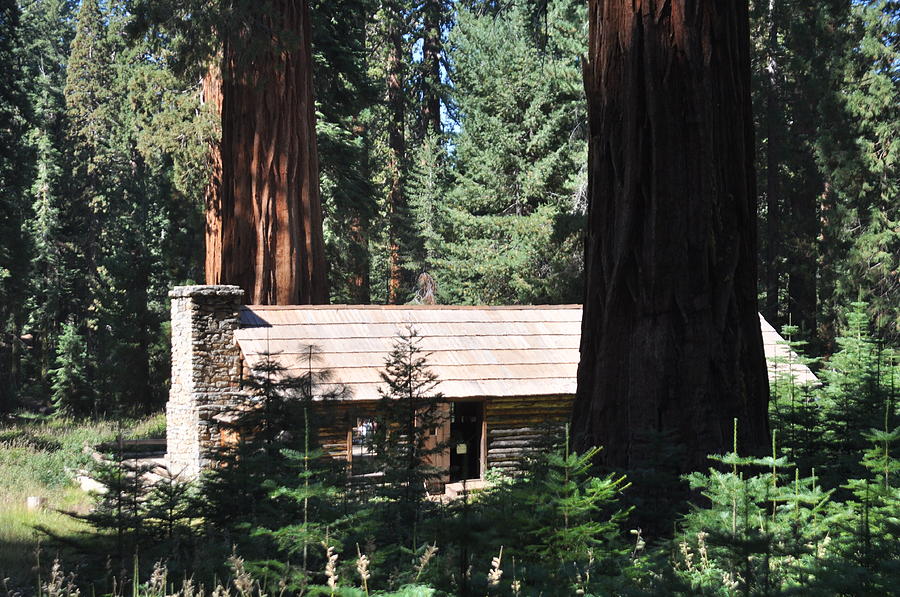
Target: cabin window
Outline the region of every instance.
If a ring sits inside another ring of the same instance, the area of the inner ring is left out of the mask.
[[[361,417],[356,419],[356,425],[352,428],[351,437],[351,466],[353,475],[360,475],[375,473],[375,458],[376,454],[373,445],[374,435],[377,429],[377,422],[374,418],[368,417]]]

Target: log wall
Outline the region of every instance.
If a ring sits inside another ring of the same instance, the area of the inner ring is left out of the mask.
[[[482,465],[511,474],[521,471],[523,460],[558,441],[562,436],[564,425],[569,421],[573,399],[572,395],[534,397],[496,397],[483,401],[486,436],[482,438]],[[350,435],[358,417],[373,417],[378,403],[373,401],[334,401],[318,405],[315,411],[316,431],[320,445],[331,457],[344,460],[349,459]]]
[[[573,396],[558,396],[522,397],[496,397],[485,402],[485,416],[487,433],[486,446],[486,463],[488,469],[498,469],[504,472],[513,473],[521,470],[522,461],[540,449],[553,443],[560,437],[563,427],[570,420]]]

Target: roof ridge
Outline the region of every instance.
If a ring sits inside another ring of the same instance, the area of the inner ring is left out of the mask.
[[[329,304],[325,305],[242,305],[242,310],[258,310],[262,311],[271,310],[432,310],[436,311],[441,310],[549,310],[582,309],[582,304],[563,304],[517,305],[392,305],[370,304]]]

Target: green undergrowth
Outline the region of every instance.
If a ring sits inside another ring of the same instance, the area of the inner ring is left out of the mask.
[[[164,433],[164,415],[158,414],[140,419],[120,421],[60,418],[19,417],[0,423],[0,579],[8,577],[11,586],[23,583],[32,577],[36,559],[35,552],[46,536],[37,529],[46,527],[65,540],[89,530],[85,523],[66,514],[71,512],[83,514],[89,510],[94,500],[74,482],[77,471],[88,468],[92,460],[91,454],[99,443],[113,441],[120,434],[125,438],[163,437]],[[43,509],[29,512],[26,502],[29,495],[46,499]]]

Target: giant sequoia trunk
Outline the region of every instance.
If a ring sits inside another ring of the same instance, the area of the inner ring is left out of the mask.
[[[326,303],[327,297],[313,97],[309,15],[307,1],[274,0],[245,31],[223,41],[221,63],[212,67],[204,80],[204,97],[216,106],[221,116],[222,137],[212,156],[213,174],[207,196],[206,281],[210,284],[234,284],[244,288],[246,301],[256,304],[295,304]],[[264,35],[268,42],[261,50],[258,43]]]
[[[590,0],[590,46],[584,75],[590,118],[588,235],[586,241],[586,283],[580,361],[572,429],[580,448],[603,444],[602,458],[611,466],[630,468],[652,465],[659,456],[649,445],[661,436],[683,448],[682,469],[706,466],[706,454],[730,449],[734,417],[740,420],[739,437],[744,447],[755,450],[766,443],[768,386],[757,310],[756,217],[753,126],[751,117],[748,17],[746,2],[707,0]]]

